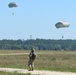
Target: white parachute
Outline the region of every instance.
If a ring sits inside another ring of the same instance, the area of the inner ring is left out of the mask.
[[[56,28],[60,28],[69,27],[70,23],[69,23],[65,21],[60,21],[55,24]]]

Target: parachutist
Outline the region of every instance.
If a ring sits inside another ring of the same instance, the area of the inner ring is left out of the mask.
[[[57,29],[61,28],[65,28],[71,26],[69,25],[71,24],[66,21],[60,21],[56,23],[55,26]],[[63,33],[61,37],[63,39],[64,38]]]
[[[64,36],[61,37],[64,38]]]
[[[10,2],[8,5],[9,8],[15,8],[19,6],[14,2]],[[14,13],[11,14],[14,15]]]
[[[14,15],[14,13],[11,14]]]

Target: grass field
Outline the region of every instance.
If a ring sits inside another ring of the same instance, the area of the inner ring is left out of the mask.
[[[74,51],[51,51],[45,50],[47,51],[41,50],[43,51],[36,51],[37,55],[37,59],[35,61],[35,69],[44,70],[48,70],[61,71],[65,71],[76,72],[76,52]],[[27,63],[28,65],[27,61],[28,63],[28,54],[23,54],[21,55],[0,55],[0,67],[4,67],[15,68],[19,68],[28,69]],[[31,51],[27,50],[29,51],[21,50],[0,50],[0,54],[4,54],[17,53],[28,53]]]
[[[4,72],[0,72],[0,75],[31,75],[30,73],[24,74],[14,72],[16,73],[14,73]]]

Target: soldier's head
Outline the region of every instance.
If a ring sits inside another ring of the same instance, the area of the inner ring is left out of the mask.
[[[32,47],[31,52],[35,52],[35,49],[33,48]]]

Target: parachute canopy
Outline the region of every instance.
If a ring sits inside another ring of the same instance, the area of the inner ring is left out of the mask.
[[[56,28],[60,28],[69,27],[70,24],[68,22],[64,21],[59,21],[61,22],[58,22],[55,24]]]
[[[19,6],[14,2],[10,2],[8,5],[9,8],[15,7]]]

